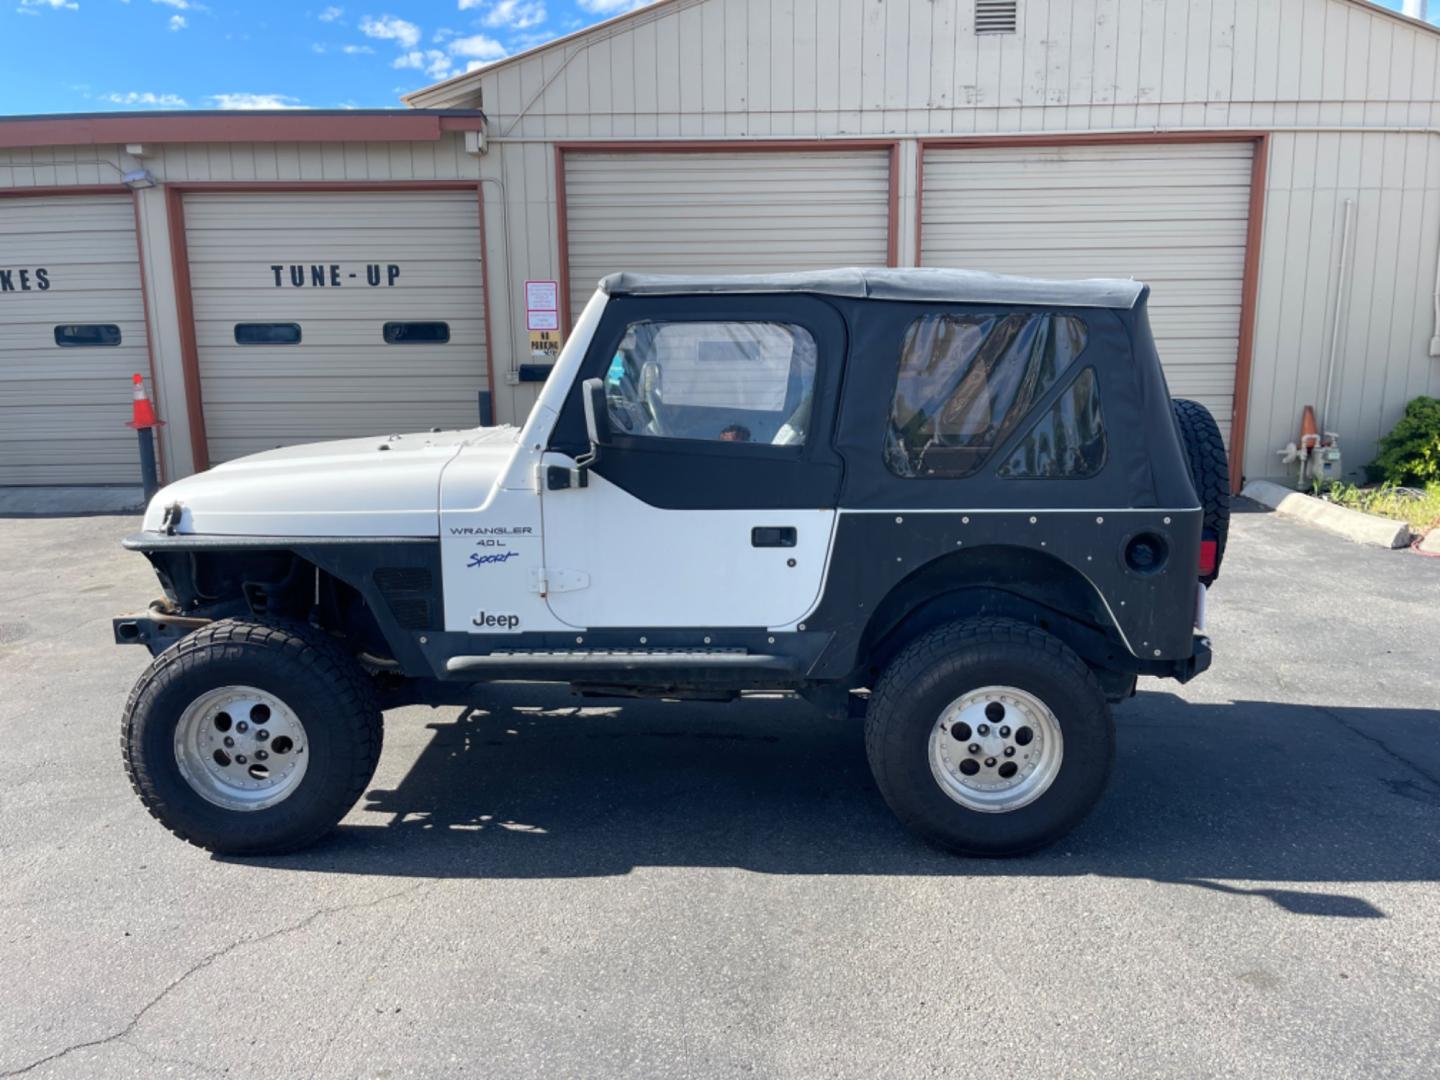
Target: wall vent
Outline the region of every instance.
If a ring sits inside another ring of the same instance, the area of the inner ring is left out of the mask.
[[[1018,0],[975,0],[975,33],[980,34],[1013,33],[1017,32],[1018,15]]]

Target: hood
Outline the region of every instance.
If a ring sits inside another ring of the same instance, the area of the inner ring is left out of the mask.
[[[162,531],[170,506],[180,505],[176,533],[247,536],[397,536],[438,537],[438,496],[441,472],[462,449],[470,446],[477,452],[466,457],[492,458],[496,478],[513,452],[518,431],[513,426],[455,431],[369,437],[286,447],[237,459],[162,488],[149,504],[143,526],[146,531]]]

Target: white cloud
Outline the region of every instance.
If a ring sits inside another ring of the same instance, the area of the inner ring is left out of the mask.
[[[501,43],[483,34],[478,34],[467,37],[459,38],[450,42],[448,46],[450,53],[456,56],[484,61],[491,61],[506,57],[507,51]]]
[[[577,0],[578,5],[583,9],[594,14],[613,15],[634,10],[647,5],[651,0]]]
[[[295,97],[277,94],[237,93],[212,94],[209,100],[220,110],[279,110],[303,108]]]
[[[444,79],[453,73],[453,61],[444,51],[434,49],[412,51],[401,55],[392,64],[393,68],[422,70],[434,79]]]
[[[343,9],[333,5],[325,8],[317,17],[321,22],[336,22],[343,14]]]
[[[197,3],[192,0],[153,0],[153,2],[178,9],[182,11],[189,10],[194,10],[203,11],[208,10],[203,4]]]
[[[452,38],[459,36],[459,32],[453,29],[443,27],[436,30],[431,40],[436,43],[442,43]]]
[[[553,40],[558,36],[556,31],[548,28],[528,34],[523,34],[511,41],[512,46],[517,52],[530,50]]]
[[[98,100],[118,105],[169,108],[186,108],[188,103],[181,97],[173,94],[158,94],[151,92],[131,92],[124,93],[113,92],[100,96]]]
[[[47,7],[54,10],[64,9],[69,10],[79,10],[79,4],[73,0],[20,0],[19,13],[28,14],[37,14],[37,12],[25,10],[32,8],[42,8]]]
[[[184,29],[187,25],[187,21],[184,15],[176,14],[170,17],[168,24],[169,31],[178,31]]]
[[[395,41],[402,49],[413,49],[418,43],[421,36],[420,28],[415,24],[391,15],[385,15],[378,17],[367,16],[360,22],[360,29],[367,36],[378,39]]]
[[[373,54],[375,50],[371,47],[367,45],[362,45],[348,44],[341,47],[341,51],[348,55],[352,55]]]
[[[531,29],[544,23],[547,16],[545,5],[541,0],[497,0],[484,17],[483,22],[488,27],[501,27],[517,30]]]

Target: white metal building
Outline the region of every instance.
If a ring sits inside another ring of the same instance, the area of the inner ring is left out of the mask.
[[[757,270],[869,264],[960,266],[1057,276],[1132,275],[1153,285],[1152,316],[1173,391],[1211,406],[1247,476],[1283,475],[1275,449],[1296,437],[1302,406],[1313,403],[1341,438],[1348,468],[1362,465],[1412,396],[1440,393],[1440,295],[1440,32],[1358,0],[665,0],[410,96],[411,111],[391,114],[151,115],[0,120],[0,270],[30,269],[31,290],[0,293],[0,484],[125,480],[129,373],[146,356],[157,381],[169,475],[285,441],[475,423],[490,401],[498,421],[521,419],[534,398],[524,282],[558,280],[561,332],[599,277],[613,270]],[[119,345],[57,344],[60,325],[102,337],[118,326]],[[119,177],[143,168],[157,184],[130,195]]]

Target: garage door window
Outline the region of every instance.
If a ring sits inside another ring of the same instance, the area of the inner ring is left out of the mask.
[[[448,343],[450,339],[450,326],[444,322],[386,322],[383,327],[382,336],[386,344],[435,344]]]
[[[1000,477],[1053,479],[1084,478],[1097,474],[1106,462],[1107,442],[1101,409],[1099,389],[1093,368],[1086,368],[1040,417],[998,470]]]
[[[295,323],[241,323],[234,326],[234,340],[239,345],[281,345],[300,344],[302,337],[300,325]]]
[[[611,428],[623,435],[792,446],[803,445],[808,430],[816,369],[817,345],[809,332],[798,325],[769,322],[641,322],[629,326],[611,362],[605,379]]]
[[[54,327],[54,340],[57,345],[63,347],[100,347],[117,346],[121,344],[121,332],[119,326],[112,324],[67,324]]]
[[[1015,313],[1003,315],[930,315],[912,322],[902,347],[885,453],[888,469],[903,477],[963,477],[973,474],[1083,351],[1087,338],[1085,324],[1078,318],[1047,313]]]

